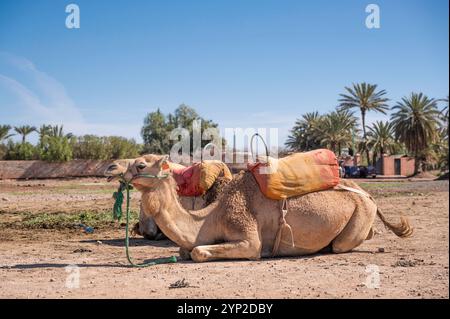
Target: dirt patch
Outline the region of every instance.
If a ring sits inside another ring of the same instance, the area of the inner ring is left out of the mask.
[[[376,235],[374,239],[365,242],[352,252],[343,254],[320,254],[302,257],[266,259],[255,261],[224,261],[198,264],[190,261],[182,261],[139,269],[127,267],[124,249],[124,228],[119,222],[96,227],[94,233],[86,233],[82,227],[69,227],[63,226],[46,229],[42,227],[25,227],[25,215],[46,220],[54,214],[63,220],[74,217],[74,222],[80,222],[80,214],[87,210],[91,214],[105,214],[105,219],[110,215],[113,201],[110,197],[117,185],[97,183],[92,179],[60,181],[40,181],[36,187],[22,187],[23,182],[0,182],[0,198],[5,197],[10,201],[0,201],[0,297],[5,298],[184,298],[448,298],[449,198],[448,181],[430,182],[393,182],[371,183],[365,180],[362,186],[375,196],[379,205],[389,220],[396,221],[399,215],[408,216],[415,229],[412,238],[400,239],[386,230],[378,219],[375,223]],[[130,241],[133,260],[140,261],[178,255],[178,247],[169,241],[150,241],[134,236]],[[68,285],[67,281],[75,264],[80,275],[78,288]],[[375,270],[380,285],[370,286],[370,279]],[[133,205],[137,208],[139,195],[134,193]],[[180,286],[178,290],[170,287],[171,285]],[[85,218],[84,224],[90,224]]]
[[[437,176],[429,172],[425,171],[423,172],[422,172],[418,174],[413,176],[415,178],[431,179],[435,179],[436,177]]]

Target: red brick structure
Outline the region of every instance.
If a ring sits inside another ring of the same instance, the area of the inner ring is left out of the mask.
[[[376,165],[377,174],[382,175],[393,175],[410,176],[414,174],[415,159],[404,155],[391,155],[383,154],[382,158],[378,159]]]

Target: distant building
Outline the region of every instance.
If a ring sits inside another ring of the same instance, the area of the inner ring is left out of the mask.
[[[391,155],[383,154],[383,156],[377,160],[376,166],[377,174],[382,175],[393,175],[410,176],[414,174],[415,160],[414,158],[403,155]]]

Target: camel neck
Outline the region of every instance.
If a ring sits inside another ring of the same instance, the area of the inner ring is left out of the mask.
[[[217,204],[212,204],[202,210],[192,211],[185,210],[180,203],[175,188],[175,182],[170,178],[161,182],[155,191],[147,192],[143,193],[142,199],[148,213],[152,215],[157,225],[167,237],[184,249],[192,250],[196,245],[213,243],[216,240],[214,228],[217,224],[215,220]]]

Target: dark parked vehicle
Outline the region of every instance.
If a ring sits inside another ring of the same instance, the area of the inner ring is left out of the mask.
[[[344,169],[344,178],[366,178],[370,177],[375,178],[376,176],[376,171],[375,167],[371,166],[345,166]]]

